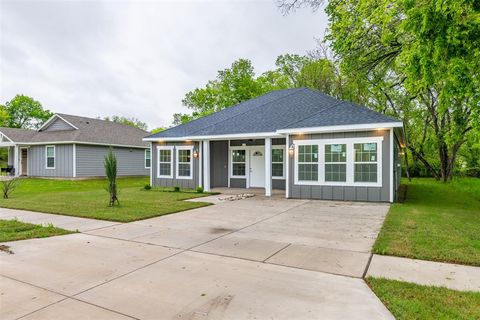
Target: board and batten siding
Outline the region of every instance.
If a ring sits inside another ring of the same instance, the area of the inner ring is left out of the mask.
[[[41,131],[57,131],[72,130],[76,130],[73,127],[61,119],[59,118],[57,118],[46,128]]]
[[[324,139],[350,138],[369,137],[383,137],[382,146],[382,187],[346,186],[305,185],[296,185],[294,176],[295,164],[295,156],[288,156],[289,166],[289,198],[309,199],[332,200],[360,201],[387,202],[390,200],[390,145],[389,130],[377,130],[373,131],[351,132],[324,133],[314,134],[294,135],[290,136],[289,145],[295,140]],[[324,172],[319,170],[319,175]],[[335,143],[333,139],[331,143]]]
[[[193,146],[197,151],[199,146],[197,142],[175,142],[161,143],[153,142],[151,151],[152,177],[152,182],[153,186],[164,187],[172,187],[178,186],[183,189],[194,189],[200,185],[199,178],[199,159],[194,158],[192,153],[193,166],[192,179],[177,179],[176,166],[176,149],[173,150],[172,157],[172,168],[173,178],[158,178],[157,169],[158,171],[158,159],[157,146]]]
[[[76,144],[76,177],[101,177],[105,176],[104,160],[110,147],[104,146],[86,145]],[[145,149],[121,147],[114,147],[113,151],[117,159],[117,164],[118,176],[145,176],[149,175],[150,169],[145,169]]]
[[[55,146],[55,169],[46,169],[46,145],[40,145],[30,146],[28,150],[28,175],[31,176],[46,177],[69,178],[73,177],[73,144],[60,144],[62,145],[47,144]]]

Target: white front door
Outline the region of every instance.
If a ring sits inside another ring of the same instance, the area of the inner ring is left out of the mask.
[[[264,147],[256,147],[250,149],[249,155],[250,173],[249,171],[250,179],[250,187],[265,187],[265,160]]]

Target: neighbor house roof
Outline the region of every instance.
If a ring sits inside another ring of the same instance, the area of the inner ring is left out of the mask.
[[[18,129],[1,127],[0,131],[7,139],[16,144],[32,144],[55,143],[81,143],[105,145],[112,145],[136,147],[148,147],[148,143],[141,140],[149,132],[126,125],[104,120],[84,117],[58,113],[51,118],[38,130]],[[64,121],[72,127],[68,130],[64,130],[48,131],[48,126],[57,119]]]
[[[215,113],[146,137],[145,140],[198,137],[206,136],[272,133],[282,133],[309,128],[362,125],[366,124],[385,125],[392,127],[401,127],[401,121],[355,104],[337,99],[320,92],[305,88],[297,88],[274,91],[225,109]]]

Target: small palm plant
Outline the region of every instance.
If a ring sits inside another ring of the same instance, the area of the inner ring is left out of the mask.
[[[8,199],[10,195],[17,187],[19,183],[19,179],[15,177],[12,178],[8,177],[3,177],[2,175],[1,180],[1,187],[3,198],[4,199]]]
[[[104,163],[105,171],[108,181],[107,191],[108,191],[110,196],[109,201],[109,206],[111,207],[115,206],[115,203],[119,205],[119,201],[117,197],[117,193],[118,193],[116,180],[117,176],[117,160],[115,155],[111,147],[110,147],[105,159]]]

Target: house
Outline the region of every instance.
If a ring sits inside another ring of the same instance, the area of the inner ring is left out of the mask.
[[[284,190],[286,198],[394,202],[400,181],[400,153],[405,143],[402,122],[364,107],[336,99],[322,93],[304,88],[274,91],[188,123],[148,136],[142,140],[150,142],[152,151],[151,184],[157,186],[192,188],[202,185],[206,191],[215,188],[264,188],[266,197],[272,195],[272,189]]]
[[[77,116],[56,113],[37,130],[6,128],[0,128],[0,147],[8,147],[8,164],[15,175],[20,176],[70,178],[105,177],[104,158],[110,146],[117,156],[118,176],[145,176],[149,174],[150,168],[150,149],[148,144],[141,139],[149,132],[133,127],[108,121]]]

